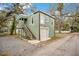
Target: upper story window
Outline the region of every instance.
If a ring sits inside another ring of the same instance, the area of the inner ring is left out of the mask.
[[[21,18],[18,20],[24,21],[22,22],[26,23],[27,19],[28,18]]]
[[[32,18],[32,25],[33,23],[33,16]]]
[[[41,15],[40,22],[40,24],[45,24],[45,16],[43,15]]]
[[[27,19],[28,18],[24,18],[24,23],[26,23]]]
[[[46,24],[45,23],[44,19],[41,19],[40,23],[42,24]]]

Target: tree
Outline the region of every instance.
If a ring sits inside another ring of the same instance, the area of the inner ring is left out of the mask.
[[[51,8],[50,11],[49,11],[51,16],[54,16],[55,14],[55,12],[53,8]]]
[[[5,17],[7,13],[4,11],[0,11],[0,28],[4,26],[5,26],[5,22],[6,18]]]
[[[19,14],[23,13],[23,12],[19,4],[20,3],[15,3],[17,4],[13,4],[13,10],[10,11],[9,14],[10,15],[13,17],[13,22],[11,27],[10,34],[13,35],[14,31],[16,35],[16,15]]]
[[[35,13],[37,10],[35,6],[31,6],[31,9],[32,13]]]
[[[72,27],[73,28],[72,31],[77,32],[79,32],[79,12],[78,12],[74,15],[73,16]]]
[[[64,6],[63,3],[58,3],[58,5],[57,9],[59,12],[59,26],[58,24],[59,33],[61,33],[61,26],[62,22],[61,18],[62,14],[62,10]]]
[[[3,24],[5,20],[6,21],[7,21],[9,17],[13,17],[14,20],[13,21],[10,34],[13,35],[14,32],[16,28],[16,15],[21,14],[23,14],[24,9],[23,8],[25,5],[26,7],[26,8],[31,4],[27,3],[23,4],[25,3],[22,4],[18,3],[11,3],[10,5],[6,4],[2,4],[5,5],[9,5],[6,7],[4,7],[4,10],[7,12],[5,16],[1,18],[5,18],[1,20],[0,21],[1,23],[0,24]],[[10,8],[10,6],[11,6],[11,7]]]
[[[62,16],[62,10],[64,6],[63,3],[58,3],[58,5],[57,9],[60,13],[60,16]]]

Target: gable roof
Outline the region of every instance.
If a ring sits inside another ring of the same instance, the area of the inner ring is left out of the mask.
[[[54,16],[53,18],[54,14],[53,16],[50,15],[41,11],[37,11],[31,15],[28,16],[26,15],[21,14],[23,15],[20,14],[19,17],[22,18],[20,17],[26,18],[32,16],[33,14],[40,13],[44,14],[54,19],[56,18]]]
[[[48,14],[41,11],[38,11],[32,14],[41,13],[42,13],[54,19],[55,19],[55,18],[49,15]]]

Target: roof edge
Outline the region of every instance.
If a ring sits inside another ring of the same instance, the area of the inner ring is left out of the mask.
[[[48,15],[48,14],[41,11],[37,11],[34,13],[32,14],[41,13],[42,13],[54,19],[51,15]]]

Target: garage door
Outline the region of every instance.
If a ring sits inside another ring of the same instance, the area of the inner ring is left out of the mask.
[[[48,27],[41,27],[40,30],[40,39],[41,41],[45,41],[48,40],[49,31]]]

